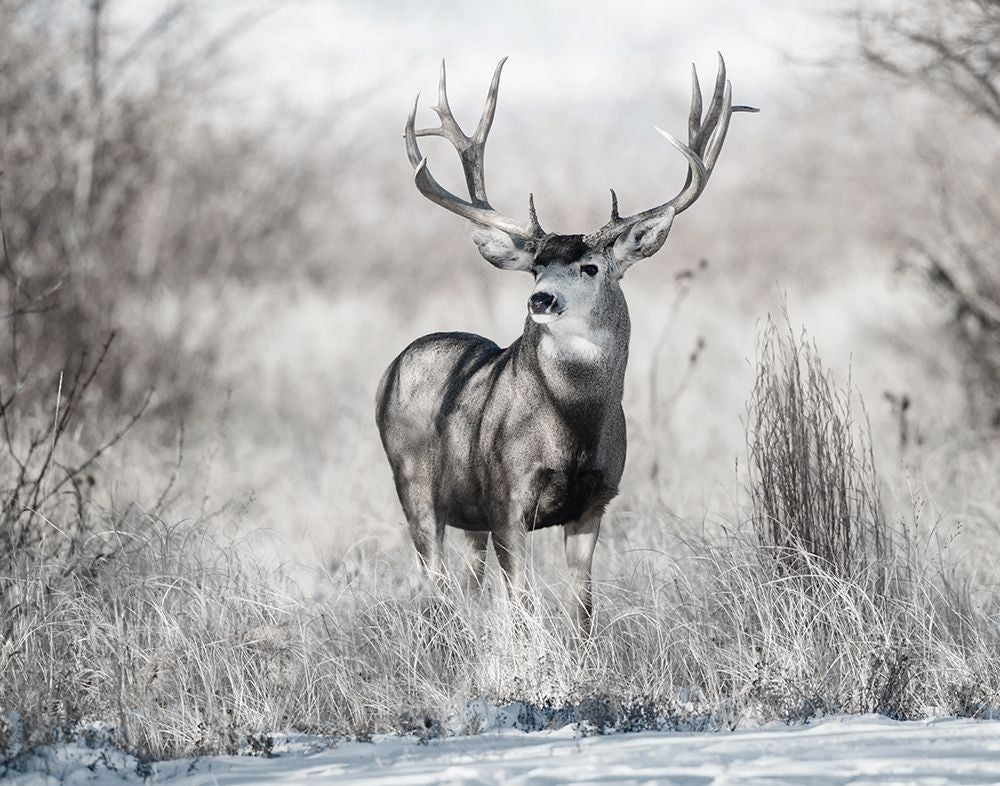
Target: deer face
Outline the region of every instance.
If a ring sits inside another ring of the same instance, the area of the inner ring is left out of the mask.
[[[529,321],[524,332],[530,330],[539,337],[539,348],[544,354],[574,363],[602,367],[622,363],[627,356],[630,322],[624,295],[619,285],[618,267],[610,250],[605,248],[593,249],[585,243],[581,235],[549,235],[541,241],[529,267],[535,278],[534,286],[527,303]]]
[[[537,324],[551,324],[563,319],[579,328],[600,321],[617,299],[611,290],[620,290],[612,273],[612,267],[604,254],[593,250],[585,244],[579,235],[554,235],[545,238],[534,255],[530,267],[535,279],[535,285],[527,303],[529,317]]]

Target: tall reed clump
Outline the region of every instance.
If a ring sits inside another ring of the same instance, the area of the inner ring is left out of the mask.
[[[838,711],[870,711],[904,719],[938,711],[981,714],[998,705],[997,671],[986,654],[998,643],[995,603],[974,605],[956,566],[945,566],[943,555],[921,549],[913,527],[892,528],[881,503],[868,421],[855,418],[851,386],[838,387],[805,333],[796,338],[787,322],[783,331],[769,321],[762,337],[755,384],[748,405],[747,438],[750,477],[749,514],[756,567],[726,585],[735,585],[736,626],[749,633],[759,654],[754,690],[778,699],[802,691],[803,706]]]
[[[882,507],[867,421],[856,422],[850,386],[838,388],[823,365],[815,345],[803,334],[797,339],[787,322],[784,333],[769,320],[762,337],[755,383],[748,405],[751,522],[761,546],[772,549],[779,560],[794,561],[804,552],[844,577],[854,575],[870,564],[884,564],[892,552],[892,535]]]

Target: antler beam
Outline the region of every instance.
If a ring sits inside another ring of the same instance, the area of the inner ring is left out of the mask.
[[[499,214],[489,204],[485,190],[484,157],[486,141],[494,119],[502,68],[507,58],[503,58],[496,67],[487,96],[481,119],[472,137],[466,136],[455,119],[448,103],[445,62],[441,63],[438,104],[432,107],[439,117],[440,126],[415,130],[415,119],[419,98],[419,94],[408,119],[404,133],[407,155],[414,170],[414,180],[419,191],[432,202],[476,223],[501,230],[511,236],[525,240],[531,240],[545,235],[537,220],[532,200],[530,204],[530,222],[522,222]],[[471,201],[462,199],[443,188],[430,173],[426,158],[419,149],[416,137],[437,136],[447,139],[455,148],[461,160]]]
[[[705,189],[723,146],[733,112],[758,112],[757,108],[746,106],[733,106],[731,102],[731,84],[726,78],[725,62],[719,52],[719,66],[713,94],[707,113],[702,118],[703,100],[696,69],[692,65],[692,97],[688,123],[688,144],[682,142],[668,132],[657,127],[656,130],[684,155],[688,162],[688,174],[684,186],[677,195],[665,203],[629,217],[619,217],[616,194],[612,191],[612,215],[608,223],[600,229],[585,236],[584,241],[594,249],[611,244],[637,222],[665,215],[670,210],[679,213],[691,206]]]

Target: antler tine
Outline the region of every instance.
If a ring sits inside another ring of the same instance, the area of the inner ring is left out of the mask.
[[[404,130],[404,137],[407,156],[411,166],[416,168],[423,158],[421,151],[420,151],[416,140],[417,132],[414,131],[415,118],[420,98],[420,92],[416,97]]]
[[[450,108],[447,95],[446,72],[446,61],[442,58],[439,75],[439,92],[438,103],[436,107],[432,107],[441,118],[442,114],[454,120]]]
[[[659,133],[687,158],[689,166],[688,178],[684,188],[675,198],[661,207],[672,204],[677,214],[693,203],[704,187],[711,173],[697,152],[665,130],[655,126],[655,130]],[[653,212],[659,209],[654,207]]]
[[[491,129],[497,104],[500,78],[503,67],[509,57],[505,57],[501,59],[496,67],[491,83],[482,115],[473,138],[479,144],[484,145]]]
[[[452,114],[447,96],[446,73],[445,61],[442,59],[440,72],[438,104],[430,107],[439,117],[440,125],[436,128],[423,128],[416,130],[415,135],[419,137],[424,136],[438,136],[447,139],[460,151],[467,147],[471,141],[463,132]]]
[[[419,98],[419,94],[409,115],[404,132],[407,157],[415,170],[414,179],[419,191],[434,203],[479,224],[496,228],[515,238],[531,240],[545,234],[535,218],[533,202],[531,206],[532,220],[527,224],[498,214],[489,204],[485,191],[483,160],[486,140],[492,121],[498,94],[500,72],[506,57],[495,70],[484,112],[474,138],[466,136],[453,117],[447,97],[446,72],[443,60],[440,73],[438,105],[433,107],[442,124],[437,128],[415,129],[415,119]],[[418,136],[438,136],[448,139],[459,153],[471,201],[467,201],[447,191],[432,176],[417,142]]]
[[[721,117],[705,143],[704,162],[708,173],[712,171],[720,153],[727,133],[733,110],[731,100],[732,84],[727,80],[724,87]]]
[[[702,97],[700,85],[697,73],[696,65],[692,62],[692,95],[690,112],[689,116],[688,131],[689,139],[693,140],[696,136],[701,125],[702,105]]]
[[[700,155],[704,155],[707,142],[715,129],[724,110],[725,98],[725,88],[727,83],[725,62],[720,53],[718,53],[719,64],[711,101],[704,119],[694,136],[689,138],[689,145]]]
[[[438,104],[432,108],[439,117],[441,125],[440,129],[457,148],[467,144],[469,140],[460,127],[451,110],[447,94],[446,71],[446,62],[442,59],[440,71]]]
[[[529,218],[532,231],[535,236],[543,236],[545,233],[538,220],[537,214],[533,198],[533,193],[529,193]]]

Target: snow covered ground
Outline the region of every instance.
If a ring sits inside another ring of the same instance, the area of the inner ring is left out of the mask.
[[[385,737],[370,743],[353,742],[330,746],[303,737],[280,743],[278,757],[214,757],[158,763],[144,769],[131,757],[72,744],[47,749],[29,762],[26,771],[6,773],[11,784],[91,783],[96,784],[140,783],[207,784],[322,783],[421,786],[425,784],[674,784],[688,786],[747,784],[783,784],[790,786],[853,784],[1000,784],[1000,722],[942,719],[924,722],[897,722],[874,716],[828,718],[803,727],[780,727],[724,733],[659,732],[580,737],[572,726],[558,731],[528,733],[509,731],[491,735],[439,739],[422,744],[413,738]]]

